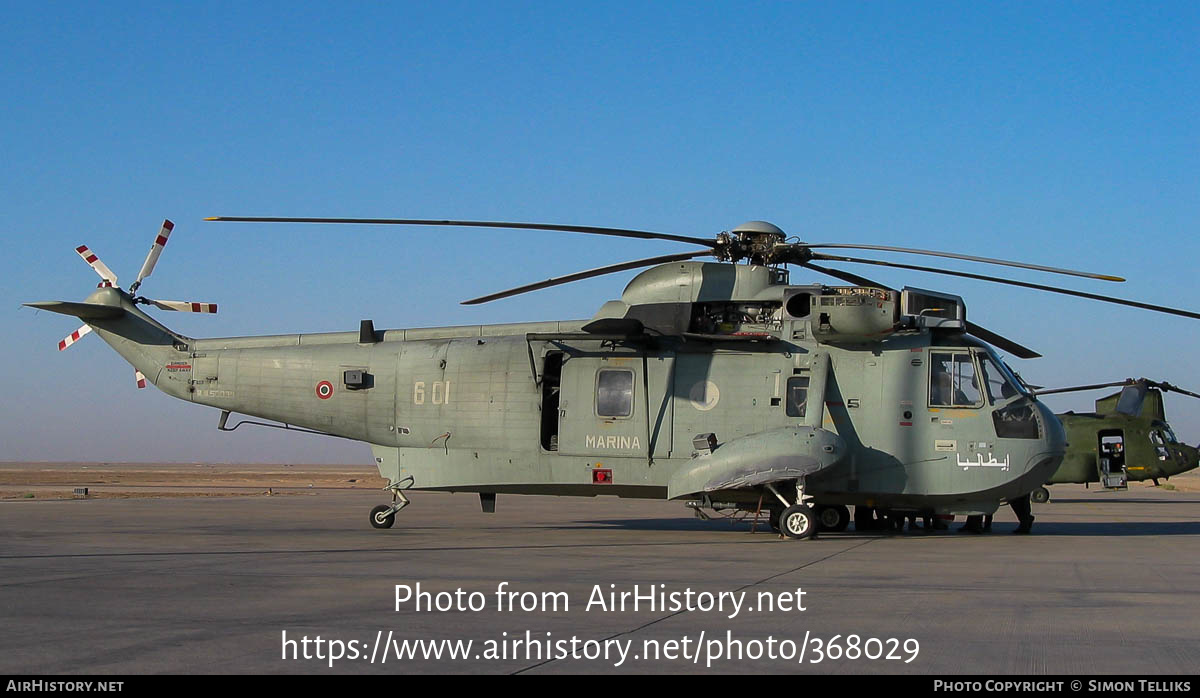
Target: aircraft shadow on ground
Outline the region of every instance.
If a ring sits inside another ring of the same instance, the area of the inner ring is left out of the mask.
[[[1049,503],[1035,506],[1047,506],[1051,507],[1055,504],[1080,503],[1095,504],[1106,506],[1124,503],[1149,504],[1200,504],[1200,498],[1173,498],[1169,499],[1151,498],[1122,497],[1118,499],[1107,500],[1103,499],[1061,498],[1053,497]]]
[[[1102,537],[1121,536],[1200,535],[1200,520],[1192,522],[1160,522],[1156,521],[1062,522],[1038,520],[1034,524],[1033,535],[1058,536],[1091,536]],[[731,524],[727,521],[674,518],[670,519],[609,519],[578,522],[574,525],[551,527],[563,529],[621,529],[645,531],[688,531],[705,532],[728,531],[749,533],[750,523]],[[840,538],[861,537],[962,538],[973,538],[977,536],[958,532],[961,520],[948,530],[929,533],[915,532],[855,531],[853,527],[842,533],[821,533],[820,535]],[[991,534],[981,534],[981,536],[1009,535],[1016,526],[1015,522],[1005,521],[994,524]],[[757,532],[774,535],[764,521],[757,528]]]

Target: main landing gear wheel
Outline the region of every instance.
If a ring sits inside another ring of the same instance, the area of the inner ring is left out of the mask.
[[[1032,502],[1040,504],[1046,503],[1050,498],[1050,494],[1047,488],[1043,487],[1039,487],[1031,493],[1030,498]]]
[[[850,513],[847,507],[843,505],[833,505],[831,506],[818,506],[816,512],[817,517],[822,531],[841,532],[846,530],[850,521]]]
[[[780,523],[781,531],[786,535],[795,539],[808,539],[814,537],[816,533],[817,525],[815,514],[809,506],[800,504],[794,504],[785,509],[780,517]]]
[[[395,515],[390,505],[378,505],[371,510],[370,519],[372,527],[379,529],[387,529],[393,526],[395,519]]]

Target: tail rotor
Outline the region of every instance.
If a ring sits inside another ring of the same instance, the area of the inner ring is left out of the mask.
[[[165,220],[155,238],[135,281],[129,286],[127,298],[135,304],[151,305],[162,310],[206,314],[216,314],[218,304],[186,301],[159,300],[137,295],[137,291],[154,270],[174,227],[173,221]],[[122,312],[118,307],[108,307],[87,303],[47,302],[26,305],[72,315],[85,319],[101,319],[111,317]],[[86,244],[76,248],[76,253],[102,278],[99,287],[120,289],[117,276]],[[85,324],[58,342],[59,352],[67,349],[92,331],[91,324]],[[135,380],[138,388],[145,388],[147,381],[146,376],[135,369]]]

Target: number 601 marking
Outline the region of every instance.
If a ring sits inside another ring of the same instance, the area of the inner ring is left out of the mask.
[[[430,402],[435,405],[448,404],[450,400],[451,381],[436,381],[431,384],[429,392],[430,398]],[[414,382],[413,402],[416,406],[424,404],[426,395],[425,382]]]

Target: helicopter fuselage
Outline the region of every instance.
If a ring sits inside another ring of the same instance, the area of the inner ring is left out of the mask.
[[[1067,432],[1069,447],[1062,463],[1046,484],[1083,483],[1103,483],[1105,475],[1122,471],[1128,481],[1164,479],[1195,469],[1200,463],[1200,449],[1179,442],[1165,421],[1147,416],[1133,416],[1116,413],[1067,413],[1058,415]]]
[[[779,507],[800,488],[804,497],[821,505],[856,505],[926,513],[987,513],[1045,483],[1062,461],[1066,440],[1059,419],[1023,390],[988,346],[961,333],[966,308],[918,307],[920,299],[869,288],[790,286],[776,268],[684,262],[646,270],[591,320],[209,339],[182,338],[140,311],[119,288],[99,289],[87,303],[123,307],[122,318],[89,320],[95,331],[166,394],[231,413],[249,415],[370,444],[380,473],[396,488],[470,492],[687,499],[715,508]]]

